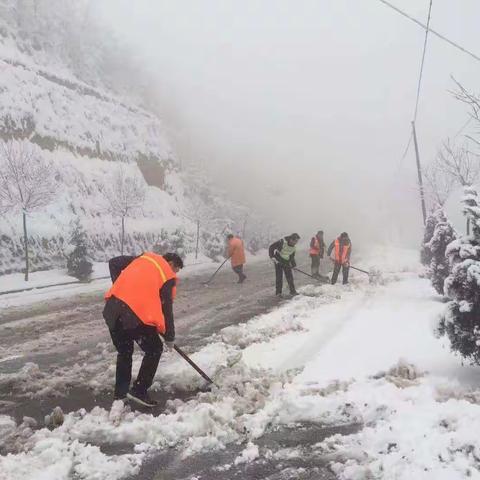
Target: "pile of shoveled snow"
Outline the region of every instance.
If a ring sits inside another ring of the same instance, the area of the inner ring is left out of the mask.
[[[457,397],[462,388],[459,384],[436,378],[422,378],[406,387],[397,386],[386,378],[355,383],[347,390],[336,397],[339,404],[352,403],[362,419],[364,428],[357,433],[347,436],[335,435],[317,446],[319,455],[328,455],[333,462],[332,469],[341,479],[382,478],[394,478],[399,480],[422,479],[433,479],[458,480],[466,478],[480,478],[480,443],[477,433],[480,426],[480,405]],[[469,392],[465,392],[465,397],[470,398]]]
[[[68,395],[69,389],[76,387],[86,386],[96,393],[100,392],[108,388],[112,384],[115,374],[115,366],[106,364],[112,357],[112,347],[100,342],[92,351],[81,351],[72,356],[73,364],[56,368],[53,372],[47,369],[43,369],[36,363],[28,362],[18,371],[11,373],[0,374],[0,388],[4,391],[10,391],[13,395],[29,398],[41,398],[47,396],[59,396]]]
[[[114,479],[137,472],[145,454],[152,450],[176,446],[182,447],[186,456],[203,451],[222,449],[226,444],[236,441],[245,442],[249,437],[245,419],[263,407],[266,399],[269,395],[272,381],[281,386],[291,379],[285,374],[272,379],[263,372],[248,368],[240,361],[228,368],[228,373],[217,378],[217,387],[210,392],[200,393],[192,400],[185,402],[177,399],[167,402],[165,412],[158,416],[134,412],[121,401],[115,401],[110,411],[97,407],[90,412],[83,410],[66,414],[62,425],[53,430],[45,428],[36,431],[31,435],[23,438],[23,452],[0,457],[0,471],[10,480],[31,478],[66,479],[72,474],[81,479]],[[114,456],[105,455],[98,447],[99,443],[130,444],[134,447],[132,453]],[[0,417],[2,427],[12,439],[23,426],[15,426],[10,418]],[[224,368],[229,364],[226,354]]]
[[[324,425],[335,425],[346,424],[359,426],[358,432],[347,435],[336,434],[313,446],[313,455],[330,462],[330,469],[342,480],[378,479],[394,478],[399,480],[424,479],[459,480],[467,478],[480,479],[480,441],[477,434],[480,424],[480,392],[467,389],[457,382],[426,375],[411,378],[412,365],[407,373],[402,364],[394,366],[389,373],[358,381],[347,382],[335,382],[326,387],[311,385],[300,388],[294,384],[286,385],[275,392],[266,403],[263,409],[252,416],[246,424],[251,434],[251,443],[235,462],[254,460],[258,457],[267,458],[273,453],[267,449],[255,450],[255,439],[261,437],[267,428],[312,422]],[[303,458],[304,452],[300,448],[276,453],[284,458]],[[402,385],[403,380],[410,383]]]

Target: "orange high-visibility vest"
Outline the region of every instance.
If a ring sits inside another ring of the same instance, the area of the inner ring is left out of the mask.
[[[309,254],[312,255],[319,255],[320,253],[320,243],[316,235],[314,238],[313,236],[314,241],[314,245],[311,247],[310,248]]]
[[[348,256],[350,248],[350,244],[343,244],[340,248],[340,240],[337,238],[335,241],[335,262],[339,263],[343,265],[348,262]]]
[[[121,273],[110,289],[105,295],[106,299],[114,296],[128,305],[130,308],[143,323],[147,325],[155,326],[158,332],[165,333],[166,327],[160,297],[160,290],[167,281],[172,279],[176,279],[176,274],[166,260],[161,256],[151,252],[146,252],[131,262]],[[177,289],[173,288],[172,297],[175,298]]]

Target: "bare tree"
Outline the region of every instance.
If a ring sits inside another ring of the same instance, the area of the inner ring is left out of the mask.
[[[13,140],[6,142],[2,142],[0,148],[0,209],[3,213],[11,211],[21,211],[23,218],[23,238],[25,257],[25,281],[29,280],[29,263],[27,217],[30,213],[43,207],[50,203],[55,195],[54,168],[53,164],[44,160],[39,148],[26,141],[18,141]]]
[[[464,186],[471,185],[480,179],[480,162],[477,156],[468,149],[468,145],[457,146],[449,140],[444,142],[435,159],[423,172],[425,177],[427,194],[434,205],[443,206],[452,190],[457,186]]]
[[[457,89],[451,92],[454,97],[461,102],[464,103],[470,107],[471,111],[470,115],[476,120],[480,122],[480,95],[470,92],[458,81],[452,76],[451,77],[457,88]]]
[[[457,89],[451,92],[454,98],[468,106],[470,110],[469,114],[471,119],[474,120],[477,125],[477,128],[480,128],[480,95],[475,93],[470,92],[459,82],[452,76],[452,79],[456,85]],[[480,147],[480,141],[474,137],[470,135],[464,135],[478,147]],[[477,129],[477,136],[480,132]]]
[[[444,142],[435,159],[424,172],[427,186],[427,192],[433,204],[442,207],[455,186],[469,186],[477,182],[480,177],[480,162],[478,156],[470,151],[467,142],[461,146],[457,146],[449,140]],[[468,235],[471,228],[468,218],[466,228]]]
[[[471,185],[478,180],[480,173],[480,162],[477,156],[469,150],[468,145],[456,146],[448,140],[443,143],[442,149],[437,154],[437,160],[439,167],[444,173],[447,176],[454,180],[458,185],[465,186]]]
[[[115,173],[111,187],[104,188],[104,195],[108,202],[109,210],[113,217],[121,217],[121,253],[123,256],[124,250],[125,226],[125,218],[132,215],[142,207],[145,200],[146,190],[145,182],[138,174],[129,175],[123,165],[121,166]]]
[[[436,210],[444,205],[454,187],[455,183],[454,179],[447,175],[445,173],[439,166],[438,162],[435,160],[427,166],[423,171],[425,182],[425,193],[429,201],[432,206],[432,210]]]
[[[209,209],[200,199],[196,199],[196,201],[192,202],[188,211],[183,213],[183,216],[189,220],[195,223],[196,227],[195,244],[195,259],[198,259],[200,237],[203,230],[210,231],[211,229],[212,212]]]

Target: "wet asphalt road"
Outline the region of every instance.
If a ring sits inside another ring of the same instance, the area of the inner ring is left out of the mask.
[[[105,365],[106,361],[114,362],[115,354],[111,348],[109,335],[101,315],[103,304],[102,291],[65,299],[58,299],[31,306],[2,311],[0,319],[0,359],[9,359],[0,362],[0,373],[11,374],[12,381],[0,382],[0,413],[13,416],[19,421],[25,416],[34,417],[42,426],[44,418],[55,406],[59,406],[66,412],[84,408],[88,410],[97,405],[108,409],[111,404],[111,391],[109,385],[100,391],[93,391],[87,384]],[[187,276],[181,279],[175,304],[177,342],[187,353],[198,350],[209,343],[210,336],[227,326],[242,323],[279,305],[279,301],[274,295],[274,272],[270,261],[249,264],[245,270],[248,278],[243,285],[236,285],[236,275],[226,265],[208,288],[202,284],[213,271]],[[176,448],[159,452],[147,460],[135,479],[152,480],[184,479],[251,478],[278,480],[294,478],[303,479],[335,479],[326,466],[326,462],[313,453],[312,446],[333,433],[353,430],[358,427],[350,426],[326,429],[320,425],[311,424],[267,433],[259,442],[260,449],[279,449],[293,444],[303,450],[302,458],[294,458],[280,462],[260,460],[247,464],[234,465],[227,471],[215,471],[212,467],[231,463],[245,445],[230,445],[225,451],[193,456],[184,461]],[[16,375],[29,361],[38,365],[42,374],[53,378],[60,377],[78,361],[78,355],[92,359],[92,370],[73,383],[69,381],[61,391],[40,395],[32,388],[15,381]],[[195,393],[181,392],[165,393],[159,392],[157,396],[161,404],[175,397],[187,400],[194,397]],[[112,454],[131,451],[132,445],[100,445],[101,449]],[[309,277],[296,273],[296,287],[310,282]],[[108,349],[107,356],[91,355],[100,349]]]

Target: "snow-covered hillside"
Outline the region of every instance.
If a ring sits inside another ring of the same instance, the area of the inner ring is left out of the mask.
[[[178,161],[165,133],[164,125],[156,115],[137,105],[139,88],[131,90],[131,95],[127,96],[124,89],[112,90],[112,76],[116,71],[114,67],[106,68],[113,55],[103,45],[112,41],[106,32],[102,38],[100,29],[94,29],[88,16],[88,2],[82,7],[80,2],[76,7],[61,5],[53,9],[57,2],[0,0],[0,140],[24,139],[40,147],[44,160],[54,163],[56,199],[40,211],[28,214],[29,238],[33,269],[63,266],[65,262],[65,250],[72,228],[72,221],[79,220],[88,234],[90,255],[95,260],[101,261],[120,252],[120,219],[113,216],[104,193],[112,186],[114,177],[120,168],[126,169],[127,175],[139,177],[146,188],[146,197],[141,209],[126,220],[126,251],[134,253],[166,242],[166,237],[175,232],[175,246],[192,251],[195,243],[197,211],[200,205],[204,217],[217,216],[225,220],[218,230],[206,231],[213,226],[203,222],[199,248],[220,248],[222,233],[239,225],[241,214],[232,203],[221,199],[221,194],[211,191],[207,197],[191,184],[200,185],[205,182],[198,175],[188,176],[189,186],[179,171]],[[10,211],[0,222],[0,274],[20,270],[22,266],[22,213]],[[86,23],[85,43],[79,48],[77,25],[80,16]],[[96,42],[103,43],[92,60],[85,47]],[[77,16],[77,24],[67,16]],[[65,31],[69,24],[74,31]]]

